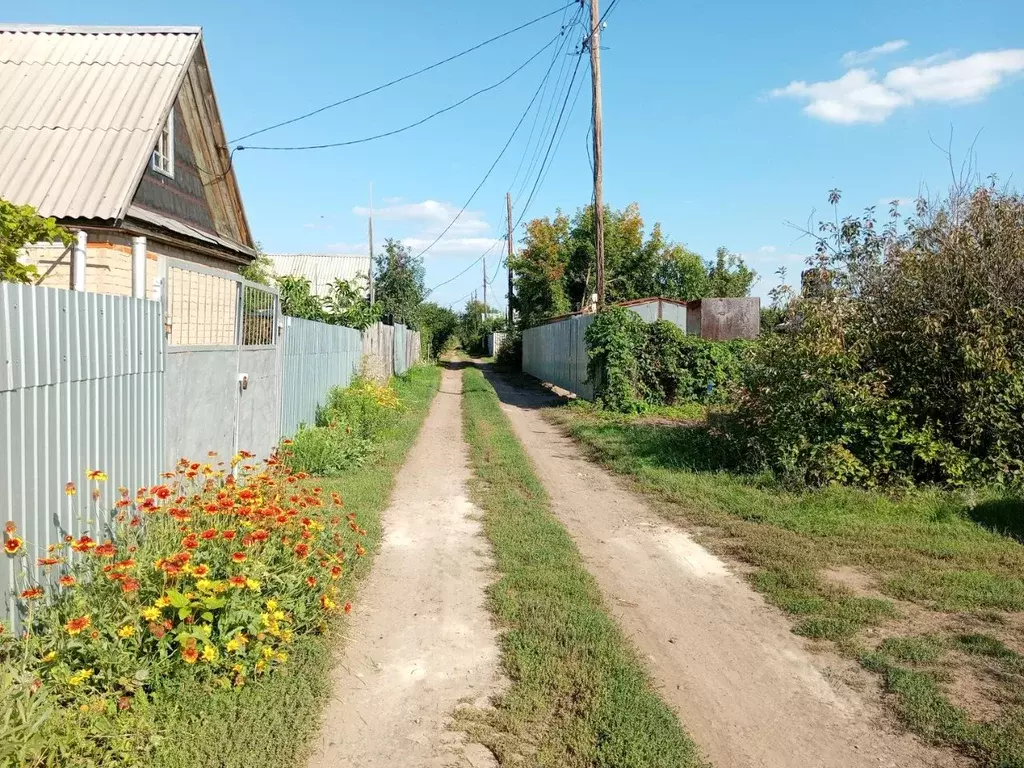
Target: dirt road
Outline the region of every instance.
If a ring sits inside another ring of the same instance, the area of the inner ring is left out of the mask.
[[[838,768],[953,766],[964,764],[946,752],[926,747],[910,735],[894,733],[883,724],[881,711],[829,674],[825,663],[808,651],[802,640],[791,633],[787,622],[724,563],[676,527],[665,524],[640,497],[625,489],[610,473],[586,460],[576,445],[545,420],[536,408],[550,404],[554,396],[535,390],[520,390],[491,375],[504,408],[550,496],[554,513],[569,530],[619,623],[643,656],[663,697],[713,764],[722,768]]]
[[[309,768],[368,768],[468,766],[474,768],[497,765],[487,750],[448,730],[451,712],[463,701],[483,706],[499,685],[497,640],[484,602],[493,564],[477,510],[467,498],[468,455],[461,431],[461,371],[445,371],[441,385],[417,441],[399,475],[390,507],[383,517],[384,540],[368,580],[360,590],[359,606],[350,625],[349,640],[333,675],[333,697]]]

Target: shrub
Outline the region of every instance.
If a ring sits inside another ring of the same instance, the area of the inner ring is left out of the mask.
[[[499,348],[496,358],[496,365],[504,370],[515,372],[521,371],[522,367],[523,341],[522,331],[516,328],[511,332],[506,334]]]
[[[293,439],[282,441],[282,457],[292,471],[327,477],[337,476],[347,469],[361,465],[369,455],[372,449],[372,442],[356,435],[350,427],[333,423],[327,426],[302,426]]]
[[[0,720],[16,740],[13,749],[33,754],[37,764],[149,765],[154,730],[148,713],[159,681],[161,690],[173,690],[175,679],[230,691],[271,673],[286,662],[295,639],[324,631],[330,614],[339,609],[339,580],[344,577],[347,557],[365,553],[359,539],[365,533],[351,513],[344,518],[339,495],[328,499],[301,483],[307,476],[289,474],[275,458],[261,465],[242,453],[229,466],[182,462],[160,485],[132,494],[125,488],[110,521],[52,548],[34,569],[15,567],[26,633],[16,639],[0,635],[0,682],[15,691],[0,698]],[[23,565],[26,547],[12,523],[6,525],[5,549],[13,567]],[[32,728],[18,727],[41,717],[26,706],[46,702],[54,709],[44,724],[45,744],[39,747]],[[107,518],[96,508],[86,510],[92,519]],[[31,678],[27,700],[20,682]],[[104,482],[103,473],[92,472],[93,483]]]
[[[329,392],[327,402],[318,416],[318,423],[322,426],[336,425],[344,428],[355,438],[366,441],[374,441],[381,432],[396,420],[402,408],[401,402],[395,389],[388,385],[380,385],[368,378],[359,376],[346,388],[335,387]]]
[[[970,191],[955,188],[947,201],[934,205],[919,200],[916,216],[904,222],[894,206],[888,226],[878,229],[871,209],[861,218],[823,224],[813,271],[814,294],[791,298],[786,333],[769,336],[759,344],[744,381],[737,414],[754,455],[783,475],[818,484],[837,482],[883,485],[929,482],[957,484],[984,482],[1019,484],[1024,470],[1024,269],[1024,198],[992,187],[978,187]],[[838,205],[839,193],[832,192],[831,202]]]
[[[590,358],[587,372],[594,383],[598,402],[610,409],[622,412],[637,412],[649,405],[668,406],[694,402],[699,403],[719,402],[725,399],[739,373],[741,357],[747,342],[714,342],[687,335],[677,326],[664,320],[647,324],[635,313],[623,307],[613,307],[597,317],[588,329],[586,337]]]

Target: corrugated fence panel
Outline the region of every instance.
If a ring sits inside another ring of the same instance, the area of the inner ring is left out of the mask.
[[[354,329],[287,317],[285,321],[281,435],[293,436],[301,424],[314,424],[318,410],[325,402],[327,394],[332,387],[348,385],[359,371],[363,350],[362,334]]]
[[[587,369],[588,357],[585,336],[586,330],[594,319],[594,315],[579,315],[525,330],[523,336],[523,371],[537,378],[556,385],[588,400],[593,399],[593,386],[588,381]]]
[[[114,506],[120,485],[132,489],[157,481],[161,468],[164,357],[162,312],[156,302],[48,288],[0,283],[0,521],[14,521],[26,543],[26,559],[5,558],[0,570],[0,588],[7,616],[16,621],[19,606],[14,594],[24,588],[23,576],[15,569],[27,564],[33,579],[43,576],[35,567],[36,558],[45,555],[48,544],[58,542],[65,534],[103,536],[103,519]],[[108,481],[96,484],[101,496],[93,502],[85,472],[97,468],[108,474]],[[80,491],[71,498],[64,491],[67,482],[74,482]]]

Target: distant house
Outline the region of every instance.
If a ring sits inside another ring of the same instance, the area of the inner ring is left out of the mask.
[[[316,295],[325,297],[331,294],[333,284],[339,280],[349,283],[368,296],[371,261],[370,256],[322,254],[273,254],[268,256],[273,263],[274,272],[278,277],[297,276],[305,278],[310,282],[312,292]]]
[[[200,29],[193,27],[83,27],[0,25],[0,196],[17,204],[28,204],[70,229],[87,233],[85,290],[113,294],[131,294],[131,237],[146,237],[146,286],[153,292],[155,280],[166,273],[168,257],[234,272],[253,261],[255,250],[217,106]],[[69,286],[70,260],[62,247],[27,247],[24,260],[37,265],[43,285]]]

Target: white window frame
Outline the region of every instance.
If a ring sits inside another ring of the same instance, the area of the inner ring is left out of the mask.
[[[151,166],[154,171],[174,179],[174,114],[172,110],[159,134],[157,143],[151,159]]]

